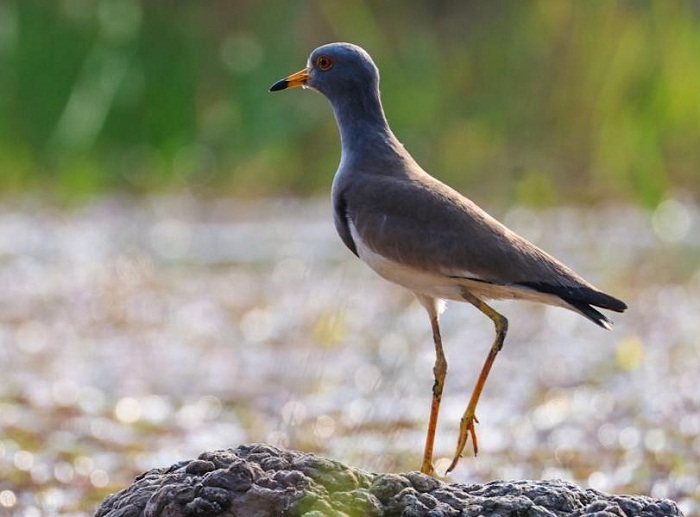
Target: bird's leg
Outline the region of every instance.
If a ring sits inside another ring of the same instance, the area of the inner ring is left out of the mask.
[[[475,412],[478,401],[496,356],[501,349],[508,329],[508,322],[506,318],[484,302],[465,290],[461,294],[464,299],[472,304],[491,319],[495,326],[496,336],[472,393],[467,407],[460,423],[460,432],[456,451],[452,462],[447,470],[447,474],[455,468],[470,436],[472,438],[474,454],[478,453],[478,444],[474,424],[478,422]]]
[[[433,370],[435,381],[433,387],[433,392],[430,416],[424,451],[423,462],[421,468],[421,472],[429,475],[435,475],[432,462],[433,450],[439,411],[441,400],[447,369],[447,362],[443,350],[437,314],[432,312],[430,315],[433,338],[436,352],[436,360]]]

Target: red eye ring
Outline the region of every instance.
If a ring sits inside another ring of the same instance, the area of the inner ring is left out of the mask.
[[[333,60],[329,56],[325,55],[320,55],[322,56],[317,57],[315,61],[316,66],[322,71],[326,71],[333,67]]]

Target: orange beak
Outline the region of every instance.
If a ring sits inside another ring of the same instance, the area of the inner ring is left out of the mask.
[[[306,68],[274,83],[270,88],[270,92],[278,91],[286,89],[294,88],[306,85],[307,82],[310,76],[309,70],[310,69]]]

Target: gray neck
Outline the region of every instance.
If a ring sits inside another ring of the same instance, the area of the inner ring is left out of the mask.
[[[340,132],[342,147],[343,158],[349,158],[345,155],[363,154],[378,151],[384,154],[394,154],[397,142],[389,126],[384,114],[377,88],[362,90],[347,91],[331,100],[335,116]]]

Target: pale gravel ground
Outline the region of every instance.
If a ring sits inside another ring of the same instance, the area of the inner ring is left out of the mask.
[[[163,197],[143,200],[109,199],[71,210],[50,208],[35,199],[0,204],[0,516],[88,515],[106,493],[122,487],[141,471],[244,442],[263,441],[319,452],[372,471],[403,471],[419,467],[432,383],[433,350],[427,318],[410,295],[378,278],[351,255],[335,236],[327,200],[251,202]],[[500,302],[494,305],[510,318],[510,333],[489,380],[479,408],[480,457],[464,457],[451,480],[479,483],[498,478],[561,478],[610,492],[640,493],[675,499],[689,516],[700,511],[700,218],[697,206],[669,200],[652,215],[631,207],[534,211],[520,208],[496,215],[632,307],[623,315],[613,315],[615,330],[607,333],[571,312],[524,303]],[[436,445],[438,457],[447,458],[453,450],[460,416],[492,338],[491,323],[469,306],[452,303],[443,317],[443,334],[450,367]]]

